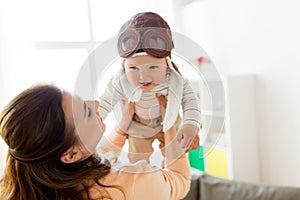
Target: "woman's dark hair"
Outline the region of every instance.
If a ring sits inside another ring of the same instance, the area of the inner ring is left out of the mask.
[[[88,191],[89,187],[95,183],[101,186],[98,180],[110,171],[110,165],[93,155],[85,160],[70,164],[61,163],[60,159],[61,155],[74,145],[79,144],[79,139],[75,132],[75,127],[66,123],[64,111],[62,107],[62,96],[63,92],[58,88],[52,85],[43,84],[34,86],[26,90],[14,98],[5,108],[1,114],[0,119],[0,134],[9,147],[4,175],[0,182],[0,199],[11,200],[65,200],[90,199]],[[103,187],[99,187],[104,189],[102,197],[106,198],[109,196]]]

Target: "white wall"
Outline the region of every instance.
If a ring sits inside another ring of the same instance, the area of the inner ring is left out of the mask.
[[[300,57],[299,53],[300,41],[300,11],[300,1],[296,0],[281,1],[277,0],[254,0],[250,1],[242,0],[199,0],[186,6],[181,14],[184,20],[181,31],[201,45],[207,52],[224,77],[235,74],[243,74],[252,73],[256,74],[256,112],[260,165],[260,178],[262,182],[274,184],[300,186],[300,153],[300,81]]]
[[[257,183],[261,182],[260,177],[260,165],[258,137],[257,124],[256,118],[257,114],[256,107],[257,104],[256,99],[257,94],[256,85],[256,75],[248,74],[246,75],[228,75],[226,83],[226,91],[227,97],[226,106],[226,132],[228,148],[227,151],[228,153],[229,177],[233,179],[244,181]]]

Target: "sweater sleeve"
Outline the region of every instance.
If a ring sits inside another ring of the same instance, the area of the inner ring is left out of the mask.
[[[162,199],[174,200],[183,199],[187,194],[190,188],[190,184],[189,171],[190,169],[188,161],[186,157],[184,157],[177,160],[170,166],[166,169],[161,169],[153,173],[145,173],[138,176],[135,182],[135,189],[134,191],[136,199]]]
[[[100,117],[104,120],[107,116],[113,109],[116,104],[123,98],[123,91],[119,81],[118,81],[116,77],[113,77],[107,86],[107,88],[103,94],[99,99],[99,106],[98,111],[100,115]]]
[[[106,188],[110,195],[112,199],[124,199],[163,200],[177,200],[182,199],[186,196],[189,191],[191,182],[189,177],[190,169],[189,163],[187,157],[182,157],[174,162],[172,165],[165,169],[160,169],[156,167],[151,166],[145,161],[140,161],[134,164],[130,165],[124,166],[118,169],[118,167],[114,166],[113,169],[117,169],[112,171],[106,176],[100,180],[101,184],[108,186],[113,186]],[[120,191],[117,191],[119,187]],[[121,190],[122,195],[120,195]]]
[[[181,147],[175,140],[177,131],[175,126],[172,126],[164,135],[165,139],[165,143],[164,154],[165,157],[164,161],[166,168],[155,171],[153,170],[154,173],[147,173],[141,174],[142,178],[136,180],[140,180],[140,184],[135,184],[141,187],[137,190],[143,191],[142,190],[142,185],[147,186],[147,191],[158,191],[154,195],[152,199],[167,199],[176,200],[184,198],[188,192],[190,187],[190,166],[188,160],[184,151]],[[141,197],[136,199],[146,199]],[[144,194],[146,192],[144,188]],[[142,195],[143,193],[139,194]]]
[[[200,128],[201,120],[201,112],[199,100],[197,98],[188,80],[184,78],[183,77],[184,82],[183,89],[183,96],[181,104],[182,105],[183,113],[183,124],[191,124],[196,126],[199,128]]]

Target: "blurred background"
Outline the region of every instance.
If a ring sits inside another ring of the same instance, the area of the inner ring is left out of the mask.
[[[201,152],[197,151],[195,167],[210,174],[226,178],[280,185],[300,186],[300,124],[300,69],[299,40],[300,30],[300,2],[296,0],[281,1],[277,0],[166,0],[162,1],[154,0],[112,0],[108,1],[90,0],[58,0],[46,1],[30,0],[24,1],[18,0],[0,1],[0,108],[2,109],[10,99],[23,90],[37,82],[50,82],[72,91],[78,72],[89,54],[99,45],[117,34],[122,24],[134,14],[145,11],[152,11],[161,15],[169,24],[172,30],[184,35],[202,47],[206,53],[199,52],[199,56],[188,58],[188,63],[204,71],[212,67],[216,67],[222,79],[222,85],[206,78],[204,90],[200,83],[191,82],[199,95],[204,109],[207,105],[207,99],[212,102],[211,93],[225,91],[225,101],[221,98],[220,103],[212,103],[218,106],[211,109],[203,110],[204,131],[208,126],[211,132],[210,136],[218,138],[216,145],[205,154],[204,158],[200,156]],[[6,146],[0,139],[0,176],[4,167]],[[209,122],[219,118],[225,123],[215,129]],[[196,162],[202,162],[204,166],[198,167]],[[215,88],[214,91],[204,91],[208,88]]]

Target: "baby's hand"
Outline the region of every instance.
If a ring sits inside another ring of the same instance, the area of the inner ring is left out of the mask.
[[[199,128],[193,125],[189,124],[184,124],[179,130],[177,134],[177,140],[181,145],[181,147],[187,149],[187,151],[191,150],[196,149],[199,147],[199,138],[198,134]]]

